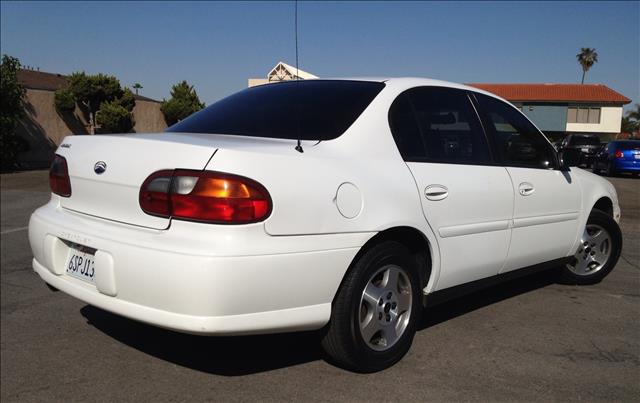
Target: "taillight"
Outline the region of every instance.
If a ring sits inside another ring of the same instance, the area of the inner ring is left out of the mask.
[[[210,171],[176,170],[166,170],[153,173],[146,179],[141,188],[139,198],[140,206],[145,213],[163,217],[211,223],[230,224],[242,224],[262,221],[268,217],[271,211],[272,205],[269,193],[262,185],[251,179],[235,175]]]
[[[71,196],[71,187],[67,163],[65,158],[56,154],[54,157],[49,174],[51,192],[63,197],[67,197]]]
[[[615,158],[623,158],[624,156],[623,152],[620,150],[616,150],[615,155],[614,153]]]

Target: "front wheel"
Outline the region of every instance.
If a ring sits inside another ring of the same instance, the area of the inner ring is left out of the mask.
[[[622,247],[622,236],[619,226],[611,216],[599,210],[593,210],[589,217],[572,263],[566,265],[562,270],[562,279],[564,283],[585,285],[598,283],[612,271],[618,261]]]
[[[605,175],[609,177],[613,177],[616,175],[616,171],[613,162],[609,162],[606,167],[605,171]]]
[[[417,264],[405,246],[393,241],[385,241],[366,251],[356,262],[345,278],[334,300],[331,318],[321,344],[331,360],[341,367],[360,372],[372,372],[384,369],[399,361],[410,348],[422,310],[421,287]]]

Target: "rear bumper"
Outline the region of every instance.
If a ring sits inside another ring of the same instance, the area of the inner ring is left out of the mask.
[[[279,332],[320,328],[329,320],[332,300],[352,259],[371,234],[341,234],[331,239],[320,236],[272,237],[266,234],[261,224],[230,228],[183,222],[167,231],[148,230],[66,212],[53,201],[32,214],[29,229],[29,238],[34,254],[33,267],[43,280],[62,291],[92,305],[120,315],[161,327],[189,333],[217,335]],[[96,248],[96,272],[95,285],[67,275],[65,269],[69,250],[68,241]]]
[[[614,166],[616,171],[621,172],[640,172],[640,160],[636,160],[638,161],[621,161],[617,162]]]

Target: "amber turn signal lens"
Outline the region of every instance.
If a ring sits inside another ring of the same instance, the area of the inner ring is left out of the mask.
[[[232,224],[242,224],[262,221],[268,217],[272,208],[270,195],[262,185],[251,179],[235,175],[209,171],[177,170],[173,171],[160,171],[149,176],[141,188],[140,195],[140,203],[142,210],[149,214],[185,220],[213,223]]]

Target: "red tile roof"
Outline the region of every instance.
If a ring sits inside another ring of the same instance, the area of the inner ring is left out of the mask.
[[[542,102],[578,102],[627,104],[631,102],[630,99],[602,84],[558,84],[554,83],[536,84],[497,84],[475,83],[469,85],[495,94],[511,102],[519,101]]]

